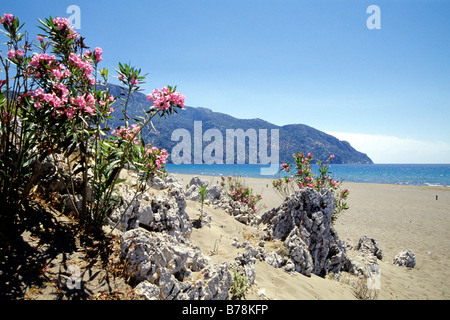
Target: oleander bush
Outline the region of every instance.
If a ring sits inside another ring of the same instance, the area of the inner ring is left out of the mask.
[[[97,47],[93,51],[85,45],[84,40],[71,26],[67,18],[51,17],[39,21],[41,33],[31,40],[27,33],[22,33],[23,24],[11,14],[4,14],[0,21],[7,41],[0,53],[0,61],[2,65],[0,84],[0,202],[5,206],[0,214],[6,221],[14,222],[16,213],[29,197],[30,191],[41,176],[39,163],[52,160],[56,164],[60,175],[81,225],[89,231],[101,227],[107,216],[118,203],[117,186],[125,181],[119,178],[123,168],[132,168],[138,171],[138,192],[144,191],[151,176],[163,174],[168,155],[166,150],[145,143],[141,137],[142,130],[153,118],[169,116],[184,107],[185,97],[170,86],[155,90],[147,95],[148,107],[141,116],[130,119],[126,111],[131,93],[140,91],[145,78],[140,69],[121,63],[116,71],[124,94],[117,98],[112,96],[106,86],[109,76],[109,70],[99,68],[103,53],[102,49]],[[124,126],[109,129],[108,124],[114,107],[121,108]],[[76,190],[75,178],[81,181],[81,192]],[[69,176],[69,181],[64,180],[62,175]]]
[[[332,222],[334,223],[341,212],[349,208],[349,207],[346,201],[350,190],[341,188],[343,180],[336,180],[332,178],[330,170],[330,162],[334,159],[334,155],[330,155],[328,159],[324,162],[317,160],[318,170],[318,175],[314,174],[312,169],[313,155],[310,153],[304,156],[303,152],[299,152],[293,155],[295,166],[285,162],[281,166],[280,172],[286,172],[285,176],[272,182],[273,186],[283,197],[287,197],[293,192],[299,189],[312,188],[320,192],[321,189],[330,189],[333,191],[335,199],[335,209],[332,215]]]

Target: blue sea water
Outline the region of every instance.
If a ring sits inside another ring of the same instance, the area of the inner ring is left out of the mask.
[[[378,183],[408,185],[435,186],[450,186],[450,164],[331,164],[329,172],[334,179],[342,179],[347,182],[370,183]],[[282,174],[268,175],[261,175],[261,168],[267,168],[267,165],[237,164],[233,165],[223,164],[213,164],[209,165],[205,164],[167,164],[166,168],[169,173],[189,174],[200,175],[210,175],[237,176],[257,178],[276,178],[282,176]],[[313,171],[315,170],[313,165]]]

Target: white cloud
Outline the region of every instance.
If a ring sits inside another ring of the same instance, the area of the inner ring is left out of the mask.
[[[443,141],[425,141],[406,138],[401,138],[393,136],[363,134],[339,132],[330,132],[328,133],[342,140],[348,141],[356,150],[367,154],[372,159],[374,163],[450,163],[450,144]]]

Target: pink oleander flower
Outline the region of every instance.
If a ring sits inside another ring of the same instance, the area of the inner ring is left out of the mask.
[[[147,165],[150,170],[158,169],[156,170],[160,170],[163,166],[167,161],[168,154],[167,150],[163,149],[159,149],[156,147],[150,145],[152,144],[148,144],[148,145],[145,149],[145,157],[148,161]]]
[[[67,37],[69,39],[78,38],[79,36],[79,34],[75,31],[73,29],[68,19],[67,18],[63,18],[57,17],[53,19],[53,22],[59,30],[65,30],[68,32]]]
[[[95,59],[95,60],[97,63],[102,61],[103,60],[102,55],[103,52],[101,48],[97,47],[96,47],[94,51]]]
[[[134,144],[138,144],[139,142],[136,136],[140,130],[140,127],[133,123],[130,127],[126,127],[120,128],[111,132],[113,134],[118,138],[132,141]]]
[[[312,153],[308,153],[307,157],[308,155],[308,158],[312,158],[313,157]]]
[[[4,14],[4,18],[1,18],[0,21],[1,24],[4,24],[9,26],[10,24],[11,26],[15,18],[12,14]]]
[[[167,87],[160,89],[155,89],[152,93],[147,95],[147,101],[153,100],[153,106],[160,110],[168,110],[171,106],[175,107],[184,108],[185,106],[185,97],[181,93],[175,92],[171,93]]]
[[[53,19],[54,25],[55,23],[57,27],[60,31],[61,30],[66,28],[71,25],[70,24],[69,20],[66,18],[55,17],[57,18]]]
[[[283,163],[281,166],[281,170],[286,171],[290,170],[289,169],[289,165],[287,163]]]
[[[138,80],[133,78],[132,80],[131,78],[131,85],[136,86],[138,86],[139,82],[138,84]]]
[[[69,58],[69,62],[74,66],[75,66],[81,70],[82,70],[84,75],[86,79],[91,80],[92,78],[92,73],[94,69],[91,64],[87,61],[84,60],[79,56],[74,53],[70,53]]]
[[[16,53],[15,52],[13,49],[10,49],[7,53],[7,55],[9,59],[13,59],[14,58]]]

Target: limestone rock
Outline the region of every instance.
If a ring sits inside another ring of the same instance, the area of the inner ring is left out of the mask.
[[[414,268],[416,264],[416,260],[415,255],[410,249],[407,249],[402,251],[394,257],[393,263],[396,265],[401,266],[412,268]]]
[[[308,188],[294,193],[285,199],[285,200],[280,206],[269,211],[262,215],[258,223],[265,225],[265,230],[268,238],[273,237],[285,241],[289,252],[295,256],[294,262],[297,271],[309,275],[310,273],[323,276],[331,272],[337,272],[348,269],[349,265],[349,261],[344,247],[332,225],[331,217],[334,210],[334,197],[331,190],[323,190],[320,192]],[[269,261],[274,262],[275,257],[270,255]]]
[[[142,296],[147,300],[159,300],[160,292],[160,291],[159,287],[145,280],[145,281],[140,282],[134,289],[136,293]]]
[[[163,269],[168,269],[172,275],[182,277],[188,268],[192,271],[198,271],[205,267],[209,262],[209,258],[203,255],[198,248],[182,242],[178,239],[166,233],[152,232],[140,228],[127,231],[122,235],[121,258],[127,260],[128,272],[137,282],[150,279],[154,283]]]
[[[110,216],[111,224],[117,225],[118,229],[124,232],[135,228],[142,227],[150,231],[165,232],[178,238],[187,238],[192,230],[192,225],[185,210],[186,204],[183,192],[177,188],[172,189],[166,194],[155,196],[151,196],[145,193],[134,198],[134,192],[129,192],[127,186],[122,186],[119,188],[122,201],[122,204],[116,208]]]
[[[364,253],[372,255],[377,258],[381,260],[382,260],[383,256],[382,251],[376,240],[368,237],[364,235],[360,238],[358,243],[355,248],[355,250],[358,250],[363,252]]]
[[[305,243],[301,237],[299,232],[297,228],[294,228],[286,239],[285,241],[285,245],[289,253],[289,255],[296,271],[303,274],[303,275],[310,276],[314,266],[313,259]]]

